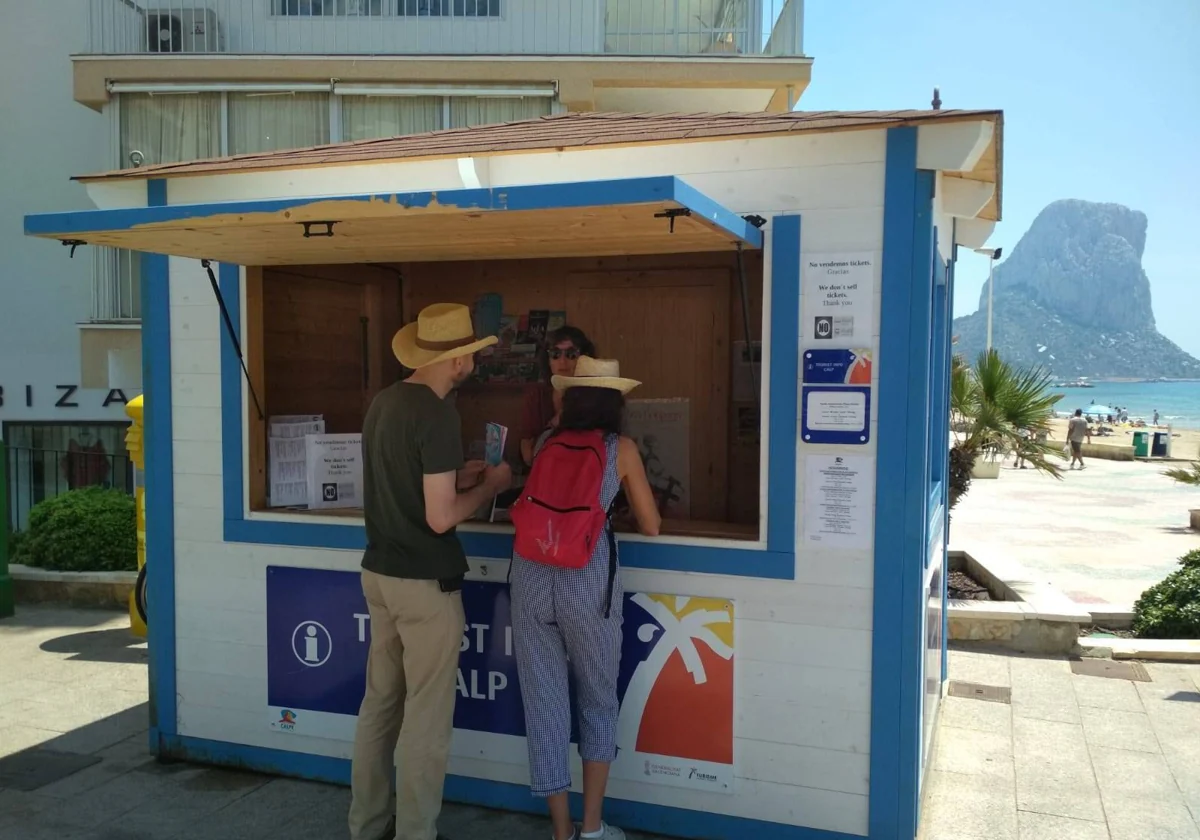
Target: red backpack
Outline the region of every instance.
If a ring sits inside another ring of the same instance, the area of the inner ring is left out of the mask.
[[[600,497],[607,457],[603,432],[569,431],[551,435],[537,455],[530,476],[510,512],[515,531],[514,550],[524,559],[562,568],[581,569],[590,561],[598,540],[604,536],[608,521],[608,511],[602,507]]]

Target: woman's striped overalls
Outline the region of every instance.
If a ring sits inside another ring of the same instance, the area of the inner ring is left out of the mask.
[[[586,568],[562,569],[514,557],[511,578],[512,616],[515,648],[526,723],[532,791],[536,796],[548,796],[569,790],[571,783],[569,756],[571,717],[568,670],[573,675],[577,694],[581,758],[586,761],[611,762],[616,758],[616,733],[619,709],[617,685],[620,658],[623,592],[619,575],[614,575],[610,614],[605,618],[609,592],[610,539],[600,539]],[[618,436],[610,435],[605,440],[606,464],[600,495],[600,504],[608,510],[621,487],[617,469]]]

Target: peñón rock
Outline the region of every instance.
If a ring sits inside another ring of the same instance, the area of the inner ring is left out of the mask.
[[[1200,378],[1200,362],[1157,332],[1152,308],[1150,284],[1141,264],[1146,239],[1147,216],[1120,205],[1061,199],[1042,210],[1008,257],[994,268],[993,345],[1006,360],[1023,366],[1040,365],[1057,377]],[[958,351],[971,360],[986,347],[987,290],[985,282],[978,312],[953,321]]]

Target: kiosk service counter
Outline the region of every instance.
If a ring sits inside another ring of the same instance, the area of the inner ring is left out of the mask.
[[[626,595],[618,754],[609,790],[614,824],[692,838],[912,838],[920,789],[944,675],[945,482],[953,247],[982,245],[999,214],[999,112],[912,112],[678,116],[584,114],[316,149],[130,170],[83,179],[99,210],[26,217],[27,234],[142,251],[152,748],[161,755],[345,782],[369,631],[356,572],[365,538],[354,482],[354,440],[373,394],[403,374],[388,350],[391,334],[431,301],[471,303],[478,327],[503,339],[456,396],[468,448],[482,447],[488,421],[518,429],[522,395],[537,367],[530,349],[555,322],[580,327],[643,386],[629,412],[667,504],[669,524],[660,537],[620,536]],[[540,809],[530,793],[505,581],[512,540],[507,524],[481,521],[458,529],[470,559],[448,798],[515,810]],[[288,504],[282,438],[297,430],[322,432],[304,448],[305,505]],[[505,457],[519,463],[518,434],[509,433]],[[313,454],[329,472],[314,479]]]

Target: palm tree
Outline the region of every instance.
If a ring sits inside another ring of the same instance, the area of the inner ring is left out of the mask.
[[[973,367],[956,355],[952,365],[950,402],[955,440],[950,452],[950,503],[952,507],[967,490],[971,470],[979,457],[997,458],[1015,452],[1036,470],[1061,477],[1061,468],[1049,459],[1061,459],[1061,453],[1045,441],[1059,396],[1047,393],[1050,376],[1040,368],[1018,369],[1010,365],[993,349],[980,354]]]
[[[1176,468],[1166,471],[1164,474],[1177,482],[1193,486],[1200,486],[1200,462],[1194,462],[1188,467],[1180,468]]]

